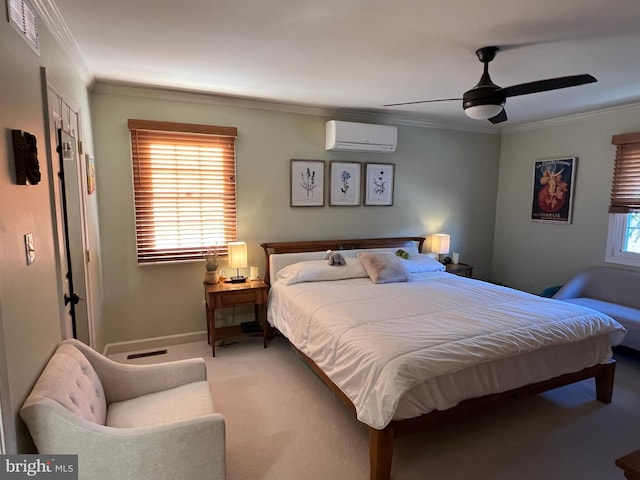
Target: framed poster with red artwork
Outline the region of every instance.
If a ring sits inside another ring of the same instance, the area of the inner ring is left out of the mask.
[[[572,209],[577,157],[560,158],[535,161],[533,195],[531,219],[535,222],[570,224],[572,220]]]

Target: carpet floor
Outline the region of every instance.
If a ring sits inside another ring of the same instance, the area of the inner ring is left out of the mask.
[[[521,399],[452,424],[448,424],[398,439],[394,443],[392,480],[561,480],[623,480],[623,472],[614,465],[615,459],[640,447],[640,354],[626,349],[616,349],[617,366],[613,403],[606,405],[596,401],[594,381],[590,380],[564,387],[533,397]],[[193,357],[205,358],[217,410],[225,415],[227,430],[227,480],[368,480],[368,431],[295,354],[285,339],[279,337],[273,340],[267,349],[263,349],[261,339],[248,337],[216,350],[216,357],[212,359],[210,347],[204,342],[170,346],[166,355],[126,360],[126,353],[110,356],[114,360],[132,363],[151,363]]]

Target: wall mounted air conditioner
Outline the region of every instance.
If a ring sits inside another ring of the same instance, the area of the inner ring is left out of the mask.
[[[326,150],[343,151],[376,152],[390,153],[395,151],[397,144],[397,127],[393,126],[379,125],[331,120],[326,123]]]

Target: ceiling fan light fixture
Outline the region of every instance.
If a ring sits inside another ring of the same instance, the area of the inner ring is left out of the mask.
[[[503,110],[503,105],[487,104],[477,105],[468,107],[464,110],[467,116],[473,119],[484,120],[495,117],[497,115]]]
[[[489,75],[489,64],[494,58],[499,49],[495,46],[479,48],[476,52],[478,59],[483,65],[483,72],[479,82],[472,88],[463,94],[462,99],[454,98],[449,98],[388,104],[384,107],[393,106],[458,100],[462,100],[462,107],[468,117],[479,120],[488,120],[493,124],[498,124],[508,120],[504,107],[507,98],[517,96],[573,87],[595,82],[598,80],[590,74],[583,74],[566,76],[541,80],[514,85],[504,88],[494,84]]]

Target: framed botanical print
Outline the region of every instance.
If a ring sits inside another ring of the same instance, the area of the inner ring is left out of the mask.
[[[329,200],[330,205],[335,206],[359,206],[361,194],[361,164],[357,162],[348,162],[332,161],[330,164],[330,177]]]
[[[313,160],[296,160],[292,159],[291,163],[290,206],[324,206],[324,178],[325,162]]]
[[[393,205],[394,175],[394,164],[368,163],[365,166],[365,200],[364,204],[368,206],[389,206]]]

